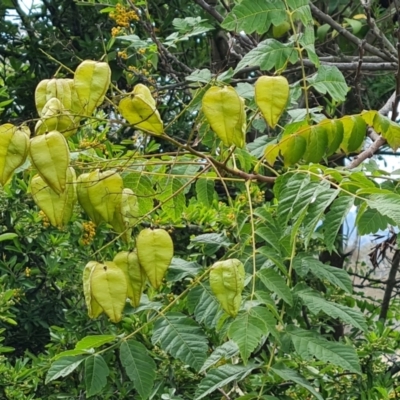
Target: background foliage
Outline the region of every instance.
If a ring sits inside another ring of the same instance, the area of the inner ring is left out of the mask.
[[[119,168],[125,185],[137,195],[141,219],[133,227],[132,242],[124,243],[106,223],[95,227],[78,205],[67,228],[54,229],[32,200],[29,183],[35,172],[26,162],[0,191],[0,391],[4,399],[77,398],[119,399],[127,397],[159,399],[386,399],[398,397],[398,365],[391,361],[400,340],[398,329],[397,275],[400,259],[396,243],[400,200],[396,176],[381,170],[371,155],[395,154],[400,142],[400,129],[394,121],[399,98],[396,9],[384,2],[362,5],[346,1],[275,0],[209,1],[200,0],[146,1],[43,1],[27,13],[18,0],[7,0],[0,5],[0,122],[26,123],[33,132],[38,118],[34,100],[35,87],[42,79],[69,77],[83,59],[108,61],[112,71],[112,83],[106,100],[68,141],[72,164],[80,174],[96,168]],[[166,228],[174,240],[174,258],[160,290],[147,286],[139,308],[126,306],[122,321],[114,325],[104,315],[92,321],[87,315],[82,288],[82,270],[89,260],[111,260],[118,251],[134,249],[134,237],[146,226]],[[212,86],[230,85],[244,99],[247,122],[244,148],[225,146],[211,128],[201,108],[203,95]],[[391,234],[371,253],[375,268],[385,260],[389,260],[389,276],[381,281],[362,274],[351,264],[346,269],[343,224],[351,211],[360,234],[377,234],[389,227]],[[225,313],[210,288],[208,275],[214,262],[236,258],[244,264],[246,276],[240,311],[235,318]],[[149,135],[126,123],[117,109],[118,102],[140,82],[151,89],[166,130],[162,135]],[[283,75],[290,84],[290,98],[277,127],[264,122],[253,86],[261,75]],[[384,288],[384,298],[379,305],[364,293],[367,284]]]

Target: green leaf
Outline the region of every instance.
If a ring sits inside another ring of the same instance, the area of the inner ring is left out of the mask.
[[[198,179],[196,183],[196,193],[198,201],[204,205],[208,207],[212,207],[213,201],[216,195],[216,193],[214,189],[214,181],[210,179]]]
[[[0,235],[0,242],[3,241],[8,240],[12,240],[17,237],[18,237],[18,234],[11,232],[7,232],[9,233],[4,233]]]
[[[336,119],[334,120],[325,120],[319,123],[319,125],[324,127],[327,131],[328,135],[328,148],[325,155],[329,156],[335,153],[339,148],[343,140],[344,136],[343,124],[340,120]]]
[[[208,328],[215,328],[219,319],[220,319],[223,314],[223,311],[218,301],[212,292],[210,287],[208,283],[203,283],[202,285],[196,286],[189,291],[187,302],[189,311],[194,314],[195,319],[198,323],[202,323]]]
[[[223,28],[229,31],[244,31],[248,34],[255,32],[262,34],[266,33],[269,29],[272,23],[277,26],[286,20],[286,11],[285,6],[282,0],[276,0],[272,2],[267,2],[263,0],[244,0],[236,5],[221,24]]]
[[[257,47],[251,50],[246,54],[243,57],[235,68],[235,73],[248,66],[255,66],[260,67],[261,70],[268,71],[272,69],[279,70],[289,63],[293,64],[298,61],[298,53],[295,49],[293,43],[282,43],[274,39],[267,39],[258,44]]]
[[[281,225],[285,226],[291,217],[296,215],[296,213],[293,208],[296,207],[296,211],[299,210],[298,205],[305,200],[309,199],[310,202],[312,198],[312,192],[308,196],[304,196],[304,190],[306,186],[310,183],[310,179],[308,175],[304,174],[295,174],[290,176],[287,182],[283,187],[281,192],[278,192],[278,188],[274,187],[274,191],[276,196],[278,200],[278,210],[277,210],[279,221]],[[304,208],[302,203],[300,210]]]
[[[263,246],[257,249],[257,251],[262,255],[273,262],[282,272],[282,273],[286,274],[287,272],[286,265],[285,267],[284,261],[285,261],[283,257],[280,253],[277,253],[274,249],[269,246]],[[282,244],[282,239],[281,242]]]
[[[303,223],[304,227],[305,245],[307,247],[314,233],[319,222],[323,220],[325,211],[331,204],[337,196],[339,194],[339,190],[332,190],[328,182],[326,182],[326,185],[320,185],[320,190],[315,197],[315,201],[312,202],[308,208],[308,212],[304,219]]]
[[[369,196],[366,200],[366,202],[370,208],[378,210],[381,214],[390,218],[395,222],[397,226],[400,226],[400,195],[394,193],[392,194],[376,194]]]
[[[307,207],[313,202],[314,202],[320,191],[324,190],[327,184],[316,181],[311,181],[309,176],[304,174],[298,174],[292,176],[281,192],[278,197],[279,202],[277,211],[279,220],[282,225],[286,225],[289,219],[296,219],[297,223],[300,214],[307,210]],[[302,215],[305,219],[306,214]]]
[[[283,157],[285,166],[295,165],[303,156],[306,151],[307,147],[307,140],[301,135],[294,134],[284,138],[281,142],[276,145],[280,150]]]
[[[250,313],[251,315],[260,319],[265,323],[268,332],[275,336],[277,338],[279,337],[279,333],[276,327],[278,326],[277,320],[273,314],[273,313],[268,310],[272,310],[275,314],[278,319],[280,317],[276,311],[275,304],[270,297],[271,303],[268,303],[268,301],[265,303],[267,307],[256,306],[251,308]],[[257,292],[258,295],[263,293],[261,292]]]
[[[244,364],[246,364],[251,354],[261,341],[262,337],[268,334],[268,329],[265,323],[257,314],[251,313],[251,309],[249,309],[237,316],[230,326],[228,332],[228,337],[238,345]]]
[[[210,367],[218,363],[221,359],[228,360],[233,357],[239,354],[239,349],[237,345],[234,341],[230,340],[231,341],[226,342],[220,346],[217,347],[207,359],[198,373],[202,373]]]
[[[113,335],[90,335],[82,339],[76,344],[75,349],[81,350],[85,350],[99,347],[107,343],[109,343],[115,340],[117,338]]]
[[[55,355],[53,359],[56,360],[58,360],[65,357],[76,356],[86,354],[91,354],[93,353],[89,350],[83,349],[70,349],[72,350],[67,350],[62,352]]]
[[[215,369],[211,369],[207,374],[205,378],[201,381],[196,391],[195,400],[199,400],[205,397],[216,390],[234,381],[240,381],[250,374],[252,370],[260,367],[253,364],[248,364],[247,366],[237,365],[224,365],[220,367]]]
[[[65,357],[53,362],[50,368],[47,373],[45,381],[46,384],[61,377],[65,377],[74,371],[82,362],[85,358],[81,356],[71,356],[69,357]]]
[[[304,360],[309,360],[310,356],[327,363],[330,363],[340,367],[346,370],[360,374],[361,370],[358,357],[354,347],[337,342],[331,342],[306,330],[293,326],[289,326],[286,330],[292,341],[296,350]]]
[[[280,243],[279,241],[281,237],[281,233],[280,229],[276,226],[270,226],[266,227],[261,227],[256,230],[256,234],[264,240],[278,252],[278,254],[281,252]]]
[[[343,140],[340,146],[344,152],[348,153],[353,152],[358,150],[362,144],[365,138],[366,134],[366,123],[362,117],[355,115],[357,116],[346,116],[340,119],[342,123],[343,127]]]
[[[335,66],[331,66],[321,65],[316,73],[309,78],[308,77],[308,82],[319,92],[323,94],[327,93],[331,96],[333,101],[341,102],[345,101],[347,93],[349,90],[344,77],[340,70]]]
[[[276,294],[279,298],[283,299],[286,303],[292,306],[293,304],[293,299],[292,294],[284,279],[277,272],[270,268],[265,268],[258,272],[259,277],[263,283],[267,288],[267,289]]]
[[[304,25],[306,25],[312,20],[312,16],[311,11],[309,5],[309,0],[287,0],[287,2],[288,6],[293,13],[292,17],[296,20],[300,20]]]
[[[174,357],[179,359],[193,368],[197,370],[201,368],[205,361],[208,348],[207,339],[204,333],[197,324],[197,323],[183,314],[171,312],[158,319],[155,323],[152,339],[153,344],[160,342],[162,349],[168,352]]]
[[[308,135],[307,136],[307,143],[306,150],[303,156],[306,163],[316,163],[320,161],[323,157],[328,147],[328,138],[327,131],[321,126],[316,125],[311,127]]]
[[[387,129],[382,132],[381,131],[382,136],[386,139],[390,147],[395,151],[400,147],[400,127],[398,123],[394,121],[389,121],[389,125]],[[379,115],[379,118],[386,118],[383,116]],[[375,123],[374,126],[375,128]]]
[[[167,271],[167,276],[166,280],[169,282],[176,282],[181,280],[189,276],[194,277],[200,272],[201,266],[195,262],[191,262],[178,258],[174,257]]]
[[[354,198],[350,196],[342,196],[335,199],[326,215],[323,223],[324,241],[326,246],[329,251],[331,251],[335,249],[334,243],[341,226],[343,223],[354,202]]]
[[[162,209],[174,222],[181,221],[183,213],[185,209],[186,203],[184,192],[185,191],[181,190],[184,183],[182,179],[173,178],[169,178],[165,185],[161,185],[160,192],[157,199],[163,202]]]
[[[390,217],[383,215],[376,209],[367,208],[365,211],[358,214],[356,222],[358,233],[360,235],[364,235],[377,233],[380,229],[383,231],[387,229],[388,225],[395,225],[395,222]]]
[[[315,258],[304,254],[300,254],[295,257],[293,265],[296,271],[302,276],[310,272],[315,276],[322,280],[326,280],[332,284],[339,287],[348,293],[352,293],[353,288],[351,278],[345,270],[339,268],[324,264]]]
[[[107,378],[110,372],[106,362],[101,355],[94,355],[86,358],[85,365],[85,379],[86,393],[87,397],[90,397],[101,392],[101,391],[105,386],[107,382]]]
[[[284,365],[280,363],[275,365],[270,369],[279,376],[286,381],[292,381],[298,384],[303,387],[316,397],[319,400],[324,400],[322,396],[311,386],[307,380],[295,371],[284,366]]]
[[[148,399],[152,391],[156,374],[156,365],[153,359],[148,354],[146,347],[142,344],[133,340],[130,340],[121,342],[120,353],[120,360],[128,376],[133,383],[135,388],[143,399]]]
[[[310,61],[314,63],[317,68],[320,66],[320,61],[315,49],[315,40],[313,24],[309,22],[313,20],[310,11],[309,5],[308,4],[308,0],[304,0],[307,4],[303,5],[303,8],[299,9],[299,13],[302,19],[307,18],[302,22],[305,26],[304,33],[300,35],[299,42],[303,49],[305,49],[310,60]]]
[[[318,295],[318,293],[311,290],[305,290],[297,292],[297,294],[302,300],[305,306],[315,315],[322,311],[330,317],[339,319],[346,323],[351,325],[365,332],[368,329],[363,315],[358,311],[346,306],[327,301]]]

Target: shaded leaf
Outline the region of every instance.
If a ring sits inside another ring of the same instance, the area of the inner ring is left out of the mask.
[[[318,91],[323,94],[329,93],[333,100],[338,102],[345,101],[347,93],[349,90],[344,77],[340,70],[335,66],[331,66],[321,65],[316,73],[306,80]]]
[[[331,363],[344,369],[361,374],[361,370],[358,357],[354,347],[337,342],[331,342],[325,339],[321,336],[317,336],[311,332],[305,330],[294,326],[288,326],[287,332],[291,338],[296,350],[303,359],[308,360],[312,356],[327,363]]]
[[[234,341],[230,340],[214,349],[211,355],[209,356],[200,370],[199,373],[203,372],[210,367],[218,363],[222,359],[227,360],[239,354],[239,349],[237,345]]]
[[[287,381],[292,381],[298,384],[303,387],[316,397],[319,400],[324,400],[322,396],[313,388],[307,380],[296,371],[288,368],[280,363],[275,365],[270,369],[274,372],[284,380]]]
[[[47,373],[45,382],[46,384],[50,382],[59,378],[64,377],[68,375],[74,371],[82,362],[85,358],[81,356],[67,356],[69,357],[64,357],[52,363],[50,368]]]
[[[352,293],[353,287],[352,282],[348,273],[344,270],[339,268],[324,264],[317,259],[311,256],[308,256],[303,254],[299,254],[299,255],[295,257],[293,264],[294,267],[299,274],[303,276],[307,273],[310,272],[315,276],[322,280],[326,280],[332,284],[339,287],[348,293]]]
[[[367,331],[367,326],[363,315],[358,311],[346,306],[328,301],[319,296],[316,292],[309,290],[305,290],[296,293],[302,300],[305,306],[315,315],[322,311],[327,315],[333,318],[337,318],[348,324],[353,326],[363,331]]]
[[[287,285],[285,281],[277,272],[270,268],[265,268],[258,272],[258,275],[263,283],[267,288],[269,290],[276,294],[280,298],[284,300],[288,305],[293,305],[293,298],[290,289]]]
[[[156,374],[156,365],[153,359],[149,355],[145,346],[139,342],[131,340],[121,342],[120,351],[120,360],[128,376],[133,383],[135,388],[143,399],[148,399],[152,391]]]
[[[107,382],[107,377],[110,372],[106,362],[101,355],[94,355],[86,358],[85,363],[85,384],[87,397],[90,397],[101,392],[101,391],[105,386]]]
[[[152,339],[153,344],[160,342],[162,349],[168,352],[174,357],[179,359],[198,371],[204,363],[208,347],[206,337],[196,322],[182,314],[170,312],[156,320],[154,328]]]
[[[215,369],[209,370],[206,376],[200,383],[196,391],[195,400],[199,400],[218,389],[234,381],[240,381],[250,374],[252,370],[259,367],[252,364],[248,364],[247,366],[237,365],[224,365]]]

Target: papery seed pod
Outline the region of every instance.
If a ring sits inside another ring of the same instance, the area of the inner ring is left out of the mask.
[[[156,103],[149,89],[145,86],[141,84],[137,84],[132,93],[120,101],[119,106],[119,110],[121,114],[130,124],[135,125],[136,128],[141,129],[147,132],[159,135],[164,132],[163,123],[156,107]]]
[[[139,83],[140,84],[136,84],[132,92],[132,94],[139,95],[141,95],[146,102],[151,106],[154,108],[156,107],[156,102],[152,95],[150,90],[148,87],[144,85]]]
[[[77,190],[78,200],[81,206],[96,225],[100,224],[101,222],[112,223],[115,217],[116,212],[120,212],[122,191],[123,189],[123,181],[120,175],[114,171],[110,170],[102,172],[96,170],[88,174],[83,174],[77,178]]]
[[[96,267],[98,263],[94,261],[90,261],[85,267],[83,273],[83,286],[85,302],[88,310],[89,317],[93,319],[98,317],[103,311],[103,309],[93,296],[91,290],[91,275],[93,271]]]
[[[98,107],[104,100],[104,98],[110,84],[111,78],[111,71],[108,64],[104,62],[98,62],[90,60],[85,60],[76,69],[74,77],[74,86],[80,102],[83,108],[82,111],[84,115],[91,116],[96,107]]]
[[[66,184],[66,173],[69,165],[70,155],[67,142],[64,136],[57,131],[52,131],[44,135],[36,136],[30,140],[29,154],[32,164],[46,183],[57,193],[59,194],[65,190]]]
[[[137,198],[131,189],[125,187],[122,191],[120,206],[116,208],[113,220],[112,219],[111,224],[117,233],[123,233],[122,238],[125,242],[129,242],[131,236],[132,228],[136,221],[139,216],[139,207],[138,203]]]
[[[68,223],[73,213],[74,205],[76,201],[76,190],[75,186],[76,176],[74,169],[70,166],[67,170],[66,179],[66,189],[61,193],[57,193],[38,175],[33,177],[30,184],[32,196],[35,202],[38,206],[46,215],[52,225],[61,228]]]
[[[133,307],[138,307],[140,303],[141,296],[145,286],[146,280],[146,275],[144,271],[140,265],[138,257],[136,252],[132,251],[132,252],[123,251],[116,254],[113,261],[125,274],[126,279],[128,284],[127,296],[130,300]]]
[[[282,76],[260,76],[255,83],[255,100],[268,125],[273,128],[276,126],[282,114],[286,107],[289,97],[289,84],[286,78]]]
[[[66,79],[58,79],[55,78],[51,79],[42,80],[37,86],[35,92],[35,102],[37,110],[39,115],[42,115],[45,105],[49,100],[53,98],[57,98],[61,103],[63,105],[64,109],[69,110],[71,107],[71,89]]]
[[[47,86],[50,81],[50,79],[47,79],[40,81],[36,87],[35,92],[35,103],[37,111],[40,117],[42,114],[42,110],[47,101],[53,96],[50,97],[47,91]]]
[[[76,184],[78,202],[90,219],[95,225],[99,225],[103,220],[100,214],[94,209],[89,197],[88,189],[91,185],[96,184],[90,178],[91,173],[85,173],[80,175],[77,179],[77,186]]]
[[[27,136],[28,128],[24,127],[18,128],[11,124],[8,123],[0,126],[0,184],[3,185],[9,180],[16,169],[24,163],[28,154],[29,146],[29,137]]]
[[[56,98],[50,98],[43,108],[42,112],[42,116],[40,120],[36,123],[35,128],[35,134],[40,135],[51,131],[56,130],[61,133],[66,137],[68,137],[76,133],[77,129],[74,119],[70,113],[65,110],[60,100]]]
[[[211,269],[209,279],[211,289],[222,307],[227,313],[233,317],[236,316],[240,308],[242,296],[241,296],[244,286],[245,273],[243,264],[238,259],[230,259],[214,263]]]
[[[222,87],[213,86],[204,94],[202,101],[202,109],[212,129],[222,141],[227,146],[235,145],[241,149],[245,143],[246,123],[246,118],[243,99],[237,93],[233,87],[229,86]]]
[[[83,113],[83,106],[80,102],[78,95],[75,88],[74,79],[65,79],[65,80],[68,85],[70,89],[71,97],[71,104],[70,109],[67,110],[71,113],[76,125],[77,127]]]
[[[124,272],[116,266],[114,262],[107,261],[103,263],[97,263],[92,272],[90,278],[90,290],[92,295],[97,302],[103,309],[112,322],[119,322],[122,317],[122,312],[126,303],[128,287]]]
[[[156,289],[160,287],[163,279],[173,257],[173,243],[171,238],[167,231],[163,229],[155,229],[147,228],[140,231],[136,241],[137,252],[140,264],[147,276],[151,285]]]

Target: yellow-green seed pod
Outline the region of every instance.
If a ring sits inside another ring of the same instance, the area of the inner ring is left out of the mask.
[[[276,126],[280,118],[286,107],[289,97],[289,84],[286,78],[282,76],[262,76],[255,82],[255,100],[261,112],[269,126],[273,128]]]
[[[131,189],[125,187],[122,191],[120,205],[116,208],[113,220],[110,222],[116,233],[123,233],[122,238],[124,241],[128,243],[131,236],[132,228],[139,217],[139,206],[137,200],[137,198]]]
[[[246,123],[246,118],[244,105],[244,101],[237,93],[233,87],[229,86],[222,87],[213,86],[204,94],[202,101],[202,109],[206,118],[212,129],[221,140],[227,146],[235,145],[241,149],[245,143]]]
[[[66,176],[68,165],[69,167],[70,155],[68,145],[64,136],[57,131],[52,131],[44,135],[36,136],[30,140],[29,154],[32,164],[46,183],[58,194],[62,193],[65,189],[66,185]]]
[[[124,272],[116,266],[114,262],[107,261],[103,263],[96,263],[96,264],[90,276],[90,290],[93,297],[102,308],[112,322],[119,322],[122,317],[122,312],[126,303],[128,287]]]
[[[123,251],[116,254],[113,261],[125,274],[126,279],[128,284],[127,296],[130,300],[133,307],[138,307],[140,303],[141,296],[145,286],[146,280],[146,275],[140,265],[138,257],[136,252],[132,251],[132,252]]]
[[[147,276],[151,285],[156,289],[160,287],[163,279],[173,257],[173,243],[171,238],[167,231],[163,229],[156,229],[146,228],[141,231],[138,236],[136,242],[137,252],[140,264]]]
[[[156,107],[156,103],[149,89],[145,86],[139,83],[130,94],[119,102],[119,110],[122,116],[131,124],[137,128],[157,135],[163,134],[164,130],[162,121],[159,113]]]
[[[91,290],[91,275],[93,271],[96,267],[98,263],[94,261],[90,261],[85,267],[83,273],[83,286],[85,302],[88,310],[89,317],[93,319],[98,317],[103,311],[102,307],[98,303],[93,296]]]
[[[51,131],[56,130],[61,133],[66,137],[68,137],[76,133],[77,129],[74,119],[70,113],[66,110],[64,108],[60,100],[54,97],[54,98],[49,99],[43,108],[42,112],[42,116],[40,120],[36,123],[35,128],[35,135],[41,135]]]
[[[11,124],[8,123],[0,126],[0,184],[3,185],[9,180],[16,169],[24,163],[27,157],[29,148],[29,138],[27,134],[30,130],[26,127],[18,128]]]
[[[123,189],[123,181],[120,175],[114,171],[110,170],[102,172],[95,170],[93,172],[79,176],[77,180],[77,189],[78,201],[84,210],[95,224],[98,225],[103,221],[111,224],[115,217],[116,212],[120,212],[122,191]]]
[[[222,307],[227,313],[233,317],[236,316],[240,308],[242,296],[241,296],[244,286],[245,273],[243,264],[238,259],[230,259],[214,263],[211,269],[209,279],[211,289]]]
[[[85,60],[76,69],[74,77],[74,84],[77,95],[82,106],[82,113],[87,116],[91,116],[95,109],[97,107],[104,101],[105,95],[109,87],[111,79],[111,71],[109,65],[104,62],[98,62],[90,60]]]
[[[61,193],[57,193],[43,180],[41,176],[37,175],[32,178],[30,186],[33,199],[38,206],[46,215],[53,226],[61,228],[65,226],[70,220],[73,213],[74,205],[76,201],[76,190],[75,186],[76,176],[74,169],[70,166],[67,170],[66,179],[66,189]]]

